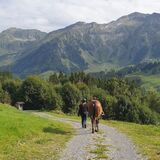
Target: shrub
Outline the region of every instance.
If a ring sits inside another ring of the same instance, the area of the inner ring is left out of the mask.
[[[46,108],[48,108],[50,110],[61,110],[63,105],[63,101],[61,96],[58,94],[56,92],[53,86],[50,85],[48,89],[46,103]]]
[[[8,93],[9,93],[11,98],[12,104],[13,105],[18,101],[22,100],[21,99],[19,92],[21,84],[21,82],[17,80],[9,79],[5,81],[4,81],[2,85],[3,90],[4,90]]]
[[[154,124],[158,123],[158,119],[156,114],[149,109],[148,107],[144,106],[143,106],[139,108],[139,119],[140,119],[139,123],[144,124]]]
[[[11,99],[9,94],[7,93],[9,92],[4,91],[2,88],[1,83],[0,86],[0,101],[1,103],[5,103],[10,104],[11,103]]]
[[[90,91],[88,87],[85,83],[81,82],[78,82],[76,85],[79,90],[81,94],[81,97],[89,98],[90,96]]]
[[[64,102],[63,111],[67,113],[76,113],[78,108],[78,104],[81,98],[80,92],[75,85],[70,83],[66,83],[66,85],[65,83],[61,90],[61,95]]]
[[[108,111],[110,115],[110,118],[118,120],[134,122],[139,122],[139,111],[136,105],[131,101],[130,100],[128,97],[124,96],[120,96],[116,98],[116,99],[112,97],[113,100],[112,101],[110,105],[113,105],[111,106],[110,106]]]
[[[40,109],[48,107],[46,105],[46,104],[48,93],[47,95],[48,87],[45,81],[42,80],[38,77],[30,77],[26,79],[23,83],[21,89],[21,93],[23,96],[23,100],[25,101],[25,105],[27,108],[28,109]]]

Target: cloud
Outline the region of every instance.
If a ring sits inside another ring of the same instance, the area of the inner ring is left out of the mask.
[[[160,13],[160,1],[158,0],[100,0],[77,0],[79,1],[73,0],[0,0],[0,21],[1,19],[0,27],[0,31],[10,27],[27,28],[34,28],[39,29],[45,31],[50,31],[67,26],[78,21],[92,22],[94,21],[98,23],[107,23],[113,20],[115,20],[121,16],[134,12],[151,13],[156,12]]]

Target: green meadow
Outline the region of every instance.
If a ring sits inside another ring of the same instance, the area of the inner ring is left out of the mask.
[[[57,159],[58,155],[58,153],[62,150],[65,145],[65,141],[66,143],[71,137],[73,132],[74,132],[70,125],[59,122],[49,120],[34,116],[29,113],[25,113],[18,110],[8,105],[0,104],[0,159],[3,160],[32,160],[30,159],[39,160],[43,160],[48,158],[51,159]]]

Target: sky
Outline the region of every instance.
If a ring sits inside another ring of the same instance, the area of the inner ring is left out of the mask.
[[[64,27],[79,21],[87,22],[108,23],[111,21],[115,20],[122,16],[132,13],[132,12],[151,13],[155,12],[160,13],[160,0],[0,0],[0,31],[4,30],[8,28],[13,27],[29,29],[38,29],[43,31],[48,32]]]

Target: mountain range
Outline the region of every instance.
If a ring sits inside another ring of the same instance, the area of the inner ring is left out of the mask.
[[[120,18],[107,24],[103,24],[79,22],[58,30],[48,33],[42,32],[38,30],[28,30],[13,28],[8,29],[0,33],[0,63],[1,69],[9,70],[16,74],[21,75],[40,74],[49,71],[62,71],[67,73],[75,71],[85,70],[87,72],[107,71],[113,68],[119,68],[131,65],[135,65],[144,61],[160,59],[160,14],[156,13],[150,14],[144,14],[136,12]]]

